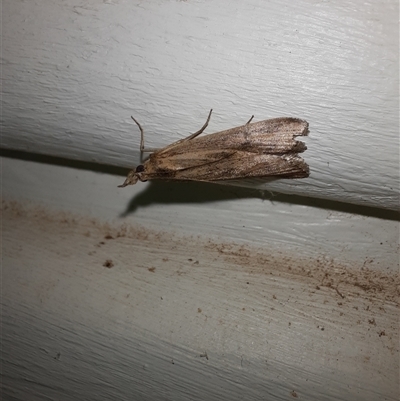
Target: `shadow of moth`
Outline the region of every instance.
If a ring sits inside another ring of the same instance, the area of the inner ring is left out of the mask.
[[[140,124],[132,117],[139,128],[141,133],[141,143],[140,147],[141,155],[145,152],[151,152],[150,157],[142,164],[130,171],[125,181],[120,187],[136,184],[138,180],[143,182],[155,179],[204,181],[214,181],[257,177],[296,178],[304,178],[309,176],[309,167],[298,154],[308,149],[304,143],[294,138],[298,136],[306,136],[308,132],[308,122],[297,118],[287,117],[270,119],[252,123],[253,115],[245,125],[212,134],[199,137],[208,125],[212,111],[211,109],[207,119],[200,130],[161,149],[144,149],[144,133]]]

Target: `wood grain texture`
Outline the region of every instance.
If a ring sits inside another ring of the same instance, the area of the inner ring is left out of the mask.
[[[195,241],[133,227],[112,225],[68,213],[53,213],[40,208],[26,208],[16,203],[5,203],[3,207],[3,255],[2,336],[3,396],[17,400],[29,399],[146,400],[206,400],[259,400],[273,395],[273,399],[290,399],[293,393],[304,399],[339,400],[396,400],[398,392],[398,330],[397,291],[391,280],[364,271],[354,272],[352,268],[279,254],[272,255],[260,249],[248,248],[200,240]],[[114,265],[109,269],[104,262],[111,259]]]
[[[137,2],[99,2],[91,0],[82,5],[72,1],[57,3],[50,1],[19,2],[7,0],[2,3],[5,17],[3,29],[2,147],[129,168],[139,163],[139,135],[129,118],[133,114],[148,132],[148,146],[162,147],[197,130],[211,106],[216,111],[207,132],[215,132],[242,124],[254,113],[256,121],[274,117],[291,116],[306,119],[310,124],[307,158],[312,174],[305,182],[241,182],[236,185],[255,186],[281,192],[390,209],[398,209],[398,108],[398,85],[394,84],[398,75],[398,2],[391,0],[380,2],[354,0],[345,3],[260,1],[206,2],[155,1]]]

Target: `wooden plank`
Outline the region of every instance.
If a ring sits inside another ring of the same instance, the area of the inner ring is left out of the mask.
[[[70,1],[59,3],[48,1],[23,3],[12,1],[4,2],[3,56],[2,147],[71,159],[128,168],[139,163],[139,133],[130,118],[131,113],[144,125],[148,146],[163,146],[197,130],[203,123],[210,108],[215,110],[208,133],[243,124],[254,113],[255,121],[280,116],[295,116],[309,120],[310,127],[309,149],[305,155],[312,172],[310,179],[269,183],[242,182],[235,184],[349,203],[398,210],[399,181],[398,176],[398,89],[392,78],[398,75],[398,2],[391,0],[378,3],[353,0],[344,5],[340,3],[289,2],[253,0],[249,2],[168,2],[150,1],[138,4],[126,3],[116,5],[89,1],[83,8]]]
[[[260,249],[190,240],[126,225],[113,225],[73,214],[23,206],[17,203],[4,203],[3,208],[3,290],[2,299],[3,321],[3,395],[17,399],[132,399],[155,400],[169,398],[177,400],[230,399],[258,400],[272,396],[276,399],[298,398],[329,400],[356,400],[397,399],[398,383],[398,278],[353,270],[351,266],[342,266],[283,255],[273,255]]]

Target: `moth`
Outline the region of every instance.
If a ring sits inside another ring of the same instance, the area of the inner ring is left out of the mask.
[[[137,120],[132,117],[141,132],[141,142],[140,146],[141,156],[145,152],[151,152],[149,158],[130,172],[121,187],[136,184],[138,180],[143,182],[154,179],[204,181],[208,182],[246,178],[263,177],[292,178],[304,178],[309,176],[309,167],[299,155],[307,149],[305,143],[295,140],[296,136],[307,136],[309,125],[307,121],[291,117],[275,118],[252,123],[253,115],[245,125],[219,132],[199,137],[207,127],[212,113],[212,108],[205,123],[200,130],[161,149],[144,149],[144,132]]]

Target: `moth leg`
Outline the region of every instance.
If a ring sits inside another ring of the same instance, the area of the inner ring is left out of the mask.
[[[159,150],[160,149],[145,149],[144,146],[144,131],[143,129],[137,120],[132,116],[131,117],[133,120],[138,126],[141,133],[141,136],[140,151],[142,155],[145,152],[155,152]]]
[[[210,120],[213,109],[211,109],[209,113],[208,117],[205,123],[202,127],[201,129],[196,132],[192,134],[186,138],[183,139],[182,142],[185,141],[190,140],[196,137],[202,133],[206,128],[207,127]]]
[[[254,117],[254,115],[251,116],[251,117],[245,125],[251,124],[250,123]]]

